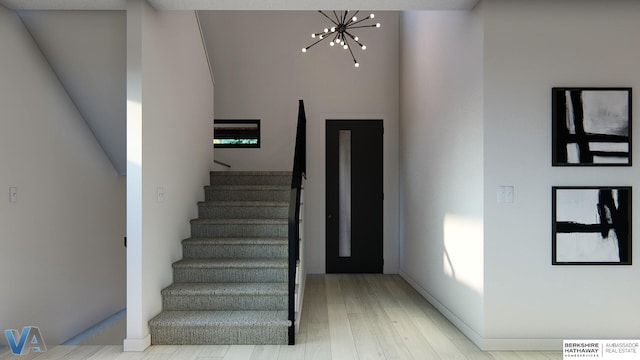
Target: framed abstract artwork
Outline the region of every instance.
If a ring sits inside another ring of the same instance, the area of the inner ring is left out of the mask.
[[[632,113],[631,88],[565,88],[557,87],[552,89],[552,166],[631,166],[631,119]]]
[[[631,187],[622,186],[618,187],[552,187],[553,216],[552,223],[553,232],[552,237],[552,264],[557,265],[631,265],[632,261],[631,254],[632,247],[631,226]]]

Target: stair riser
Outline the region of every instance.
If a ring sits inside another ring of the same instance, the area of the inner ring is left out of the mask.
[[[232,218],[245,219],[288,219],[288,206],[223,206],[201,205],[199,207],[199,218],[204,219],[228,219]]]
[[[233,258],[284,258],[288,257],[288,248],[286,244],[282,245],[223,245],[183,245],[183,258],[196,258],[200,259],[207,258],[222,258],[226,259]]]
[[[213,185],[291,185],[291,175],[220,175],[212,173],[210,176],[210,184]]]
[[[238,345],[286,345],[288,342],[288,328],[283,326],[237,326],[217,325],[209,327],[189,327],[185,326],[163,327],[151,327],[151,333],[152,345],[206,345],[215,344]]]
[[[206,282],[219,283],[232,282],[236,283],[259,282],[286,282],[288,277],[288,273],[287,269],[281,268],[225,268],[213,269],[191,268],[174,268],[174,282],[179,283],[208,283]]]
[[[163,298],[163,310],[203,311],[216,311],[254,310],[259,311],[264,310],[268,311],[277,310],[286,311],[288,299],[286,295],[278,296],[261,295],[261,296],[254,295],[248,296],[200,296],[186,295],[182,296],[174,295],[165,295]]]
[[[205,224],[191,223],[191,236],[194,237],[208,238],[221,237],[288,237],[288,228],[286,224],[244,224],[240,225],[232,224]]]
[[[205,191],[205,201],[289,201],[290,195],[290,190],[220,190],[213,188],[207,188]]]

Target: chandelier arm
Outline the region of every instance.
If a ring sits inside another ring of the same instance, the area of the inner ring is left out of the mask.
[[[341,24],[345,24],[348,17],[348,15],[349,11],[347,10],[346,12],[345,10],[341,21],[340,22]]]
[[[370,16],[368,16],[364,18],[357,21],[351,23],[346,26],[350,28],[354,25],[358,24],[362,22],[370,19]]]
[[[361,11],[357,10],[353,15],[352,14],[350,18],[348,18],[349,22],[344,25],[349,26],[349,24],[355,23],[355,21],[353,21],[353,17],[356,17],[359,13]]]
[[[352,34],[347,31],[343,32],[348,35],[348,36],[353,39],[352,40],[362,47],[363,45],[364,47],[364,44],[357,40],[356,39]]]
[[[345,43],[348,47],[348,49],[352,58],[354,62],[354,64],[358,64],[358,63],[355,57],[351,48],[348,43],[348,39],[346,37],[345,39]]]
[[[349,29],[366,28],[374,27],[378,27],[377,23],[372,25],[366,25],[351,27],[349,27]]]
[[[326,39],[328,38],[325,37],[321,39],[306,47],[304,48],[307,50],[308,50],[317,44],[325,40]]]
[[[333,13],[335,17],[336,21],[336,22],[333,23],[336,24],[340,23],[340,19],[336,11],[334,10],[333,9]]]
[[[331,21],[334,25],[340,25],[337,23],[331,18],[322,11],[317,11],[320,13],[325,17]]]

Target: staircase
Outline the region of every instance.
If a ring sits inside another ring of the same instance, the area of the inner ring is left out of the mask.
[[[199,218],[191,221],[191,238],[183,240],[183,259],[173,264],[174,283],[162,291],[163,311],[150,321],[152,344],[181,345],[214,344],[287,344],[289,323],[287,310],[288,302],[288,212],[291,183],[291,172],[211,172],[211,186],[205,187],[205,202],[199,203]]]

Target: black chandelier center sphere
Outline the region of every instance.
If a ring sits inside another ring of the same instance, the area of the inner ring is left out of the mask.
[[[332,47],[339,45],[343,50],[348,50],[354,62],[354,65],[357,69],[360,65],[356,59],[352,49],[353,44],[357,44],[362,50],[366,50],[367,47],[360,41],[359,37],[353,34],[353,30],[365,28],[381,28],[381,23],[373,23],[369,22],[375,18],[375,14],[371,14],[361,19],[358,18],[359,11],[352,12],[348,11],[334,11],[329,15],[322,11],[317,11],[333,23],[330,27],[324,28],[322,32],[314,33],[310,36],[314,39],[318,39],[313,43],[301,50],[305,53],[311,48],[317,44],[327,39],[332,39],[328,44]]]

